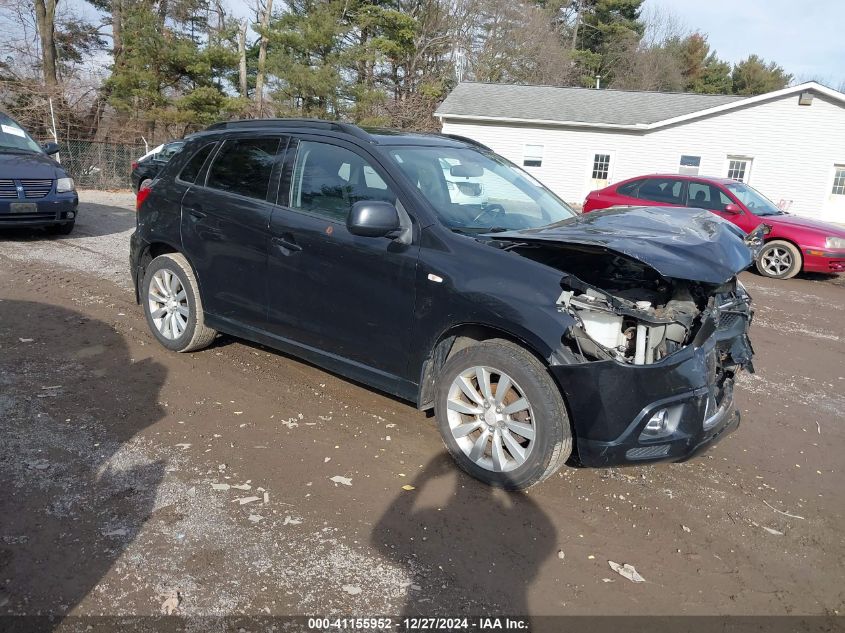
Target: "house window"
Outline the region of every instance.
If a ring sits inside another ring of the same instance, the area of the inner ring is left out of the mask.
[[[540,167],[542,164],[544,145],[528,144],[524,145],[524,152],[523,165],[527,167]]]
[[[741,157],[728,157],[728,162],[727,177],[740,182],[747,182],[750,175],[751,158]]]
[[[834,181],[833,182],[832,194],[837,195],[845,195],[845,166],[836,166],[835,169]]]
[[[608,180],[610,165],[610,154],[595,154],[594,156],[592,172],[592,179],[595,181],[606,181]]]
[[[701,158],[700,156],[686,155],[682,155],[680,159],[679,173],[686,175],[698,175],[700,166]]]

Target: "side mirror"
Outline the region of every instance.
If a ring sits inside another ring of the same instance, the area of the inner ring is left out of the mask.
[[[53,155],[57,154],[60,150],[59,145],[55,142],[51,141],[42,144],[42,148],[47,155]]]
[[[401,230],[399,213],[393,204],[381,201],[361,201],[354,204],[347,219],[347,227],[351,234],[367,237],[386,237]]]
[[[742,212],[739,206],[733,203],[725,204],[723,211],[728,213],[735,214],[739,214]]]

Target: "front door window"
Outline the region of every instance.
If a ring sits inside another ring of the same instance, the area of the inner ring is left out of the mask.
[[[290,207],[314,215],[337,222],[344,223],[355,202],[375,200],[396,203],[396,197],[374,168],[358,154],[342,147],[320,142],[303,141],[299,144],[290,193]]]

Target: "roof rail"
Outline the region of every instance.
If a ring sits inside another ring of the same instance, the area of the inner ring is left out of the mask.
[[[208,126],[205,130],[242,129],[281,127],[298,128],[310,128],[343,132],[365,141],[374,142],[369,133],[357,126],[349,123],[311,118],[260,118],[258,119],[243,119],[219,122]]]
[[[471,138],[460,135],[447,133],[443,133],[441,136],[466,143],[492,152],[492,149],[478,141]]]

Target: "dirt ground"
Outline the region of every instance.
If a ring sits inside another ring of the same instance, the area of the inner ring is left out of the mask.
[[[702,614],[837,615],[845,611],[845,488],[843,482],[845,435],[845,279],[816,276],[773,282],[747,272],[741,277],[756,301],[757,314],[752,330],[758,374],[741,376],[736,398],[744,419],[737,432],[703,456],[689,463],[599,470],[569,468],[524,494],[494,491],[458,473],[445,454],[432,419],[406,404],[259,346],[222,336],[209,350],[183,355],[167,352],[155,342],[129,289],[128,238],[134,227],[133,199],[125,194],[84,193],[76,232],[62,239],[34,231],[3,233],[0,247],[0,614],[158,614],[166,601],[182,615],[249,614]],[[647,582],[633,583],[611,571],[607,561],[633,564]]]

